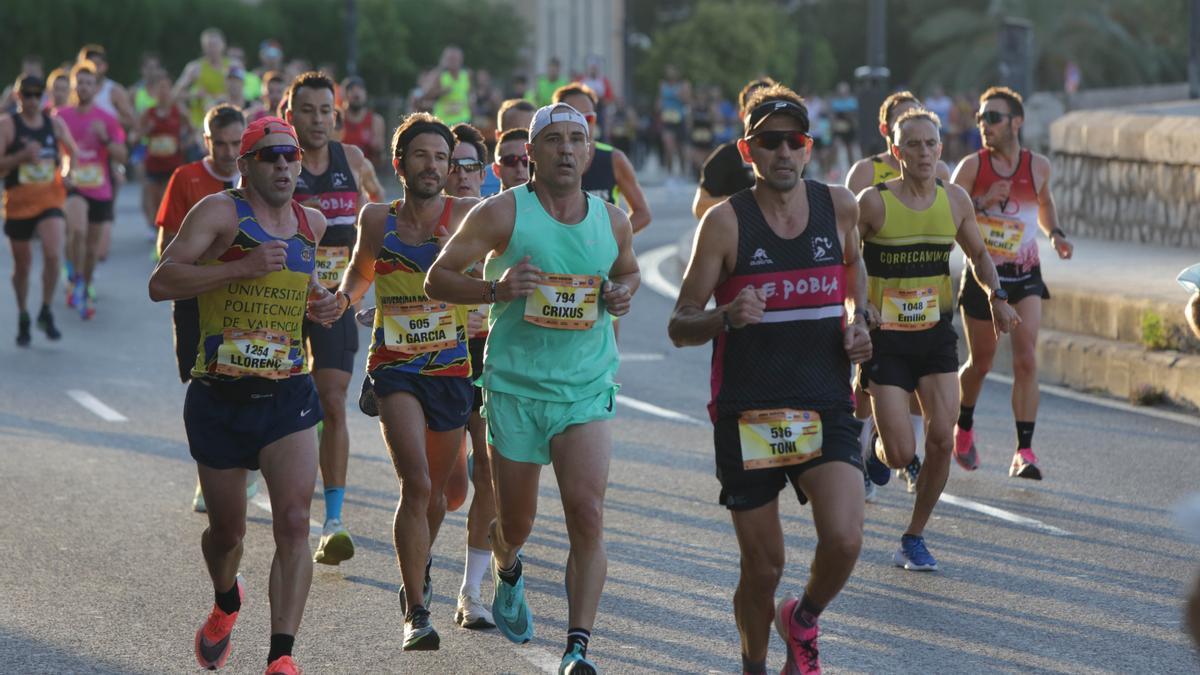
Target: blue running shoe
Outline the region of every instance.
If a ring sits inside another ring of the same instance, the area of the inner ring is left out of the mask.
[[[866,470],[868,476],[873,483],[879,486],[885,486],[890,480],[892,471],[884,462],[879,459],[877,444],[878,434],[874,433],[868,449],[866,460]]]
[[[509,641],[520,644],[528,642],[534,637],[534,626],[525,597],[523,575],[519,578],[514,586],[500,579],[498,562],[494,560],[492,566],[494,589],[492,608],[493,615],[497,628]]]
[[[913,571],[935,571],[939,568],[937,562],[927,549],[923,536],[904,534],[901,539],[901,545],[894,555],[893,561],[896,566]]]
[[[598,671],[593,663],[584,656],[582,648],[578,645],[573,645],[571,649],[564,654],[558,670],[558,675],[595,675]]]

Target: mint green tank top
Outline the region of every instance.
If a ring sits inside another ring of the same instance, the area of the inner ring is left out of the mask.
[[[579,401],[612,389],[619,359],[611,318],[600,297],[601,287],[617,257],[618,249],[605,202],[587,194],[587,216],[575,225],[564,224],[551,217],[540,204],[532,184],[512,190],[515,200],[515,221],[512,235],[503,254],[487,259],[484,274],[486,280],[496,280],[528,254],[531,263],[548,275],[534,296],[491,305],[481,384],[485,389],[541,400],[564,402]]]

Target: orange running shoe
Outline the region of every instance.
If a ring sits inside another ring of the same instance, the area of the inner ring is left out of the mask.
[[[303,671],[295,662],[292,656],[284,654],[268,665],[265,675],[302,675]]]
[[[215,670],[224,666],[231,652],[231,634],[239,612],[227,614],[214,604],[206,621],[197,632],[195,638],[195,652],[198,664],[204,669]],[[242,575],[237,575],[236,582],[240,601],[245,602],[245,583]]]

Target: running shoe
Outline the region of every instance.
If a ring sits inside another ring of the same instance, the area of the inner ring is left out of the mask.
[[[895,553],[893,559],[895,565],[911,571],[934,571],[938,569],[937,562],[927,549],[923,536],[904,534],[901,539],[901,545]]]
[[[349,532],[340,519],[331,519],[325,523],[318,547],[314,555],[313,561],[320,564],[331,565],[338,565],[343,561],[351,559],[355,553],[353,541]]]
[[[52,313],[47,305],[44,304],[37,317],[37,326],[39,330],[43,331],[49,340],[55,341],[61,339],[61,334],[55,325]]]
[[[371,417],[379,417],[378,401],[372,385],[370,377],[369,376],[364,379],[358,402],[359,407],[361,412]]]
[[[865,464],[868,477],[874,483],[879,486],[885,485],[890,481],[892,470],[880,459],[881,445],[878,441],[878,432],[873,432],[871,438],[870,447],[873,449],[867,455]]]
[[[246,495],[248,501],[257,495],[259,485],[258,480],[260,474],[258,470],[253,470],[248,473],[247,480]]]
[[[955,460],[964,470],[973,471],[977,469],[979,464],[975,441],[974,429],[964,431],[956,426],[955,431],[955,440],[953,452],[953,456]]]
[[[1031,448],[1020,448],[1014,455],[1010,469],[1010,477],[1017,477],[1035,480],[1042,480],[1042,474],[1037,464],[1037,459]]]
[[[777,631],[787,648],[787,659],[780,675],[819,675],[821,671],[817,642],[819,627],[815,624],[811,627],[805,628],[795,620],[794,613],[800,601],[794,594],[789,594],[777,606],[774,624]]]
[[[373,306],[359,310],[355,315],[356,322],[366,327],[373,328],[376,308]]]
[[[279,657],[270,663],[265,671],[265,675],[303,675],[303,671],[295,662],[292,656],[288,655],[284,655]]]
[[[584,656],[583,649],[580,645],[575,644],[563,655],[558,671],[558,675],[595,675],[598,671],[593,663]]]
[[[921,467],[921,459],[919,455],[915,454],[913,460],[903,469],[897,470],[897,473],[906,481],[906,489],[908,493],[914,493],[916,490],[918,477]]]
[[[66,303],[68,307],[73,309],[77,308],[78,300],[79,297],[77,292],[81,281],[73,276],[68,276],[68,279],[65,285]]]
[[[94,293],[89,286],[81,285],[76,287],[82,291],[76,293],[77,297],[77,305],[79,310],[80,316],[83,320],[89,320],[93,318],[95,314],[95,306]]]
[[[424,607],[413,607],[411,612],[405,614],[403,651],[425,651],[438,650],[440,646],[440,639],[430,620],[430,612]]]
[[[206,504],[200,483],[197,482],[194,495],[192,507],[193,511],[197,513],[206,513]]]
[[[31,318],[27,312],[22,312],[19,314],[18,327],[18,334],[16,338],[16,345],[23,347],[28,346],[31,342]]]
[[[863,471],[864,488],[865,498],[865,502],[873,502],[877,492],[877,487],[874,482],[873,483],[868,475],[864,464]]]
[[[478,596],[464,595],[460,594],[455,614],[455,623],[463,628],[472,629],[482,629],[495,627],[495,622],[491,612],[481,601]]]
[[[428,609],[431,605],[433,592],[432,591],[432,583],[430,574],[432,562],[432,557],[427,562],[425,569],[424,584],[424,590],[422,598],[424,607]],[[399,591],[399,598],[402,612],[407,613],[407,599],[404,586],[402,582]]]
[[[195,653],[198,664],[203,668],[213,671],[224,666],[231,652],[231,634],[239,612],[226,614],[215,603],[206,621],[197,632],[195,638]],[[243,576],[239,575],[235,578],[240,601],[245,602],[245,584]]]
[[[494,588],[492,610],[497,628],[510,641],[519,644],[529,642],[534,635],[534,626],[525,597],[524,576],[519,577],[515,585],[503,581],[499,575],[499,563],[494,560],[492,565]]]

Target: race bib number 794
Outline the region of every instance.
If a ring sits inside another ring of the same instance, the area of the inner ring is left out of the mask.
[[[546,274],[531,297],[527,297],[524,318],[530,323],[550,328],[572,330],[589,330],[598,319],[598,306],[599,292],[602,280],[599,276]]]

